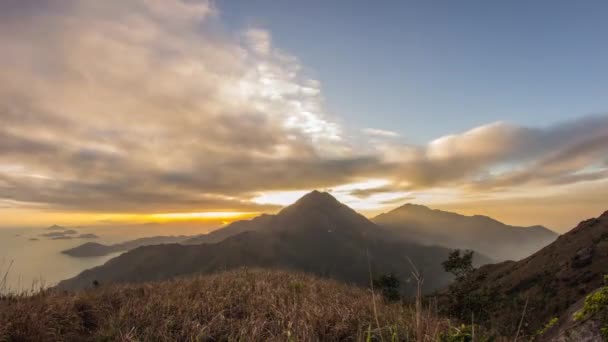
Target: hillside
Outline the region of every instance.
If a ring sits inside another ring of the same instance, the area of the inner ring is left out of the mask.
[[[209,233],[192,236],[158,236],[141,238],[110,245],[89,242],[70,249],[62,251],[62,253],[74,257],[91,257],[108,255],[113,253],[131,250],[139,247],[162,244],[170,244],[177,243],[187,245],[193,245],[205,243],[217,243],[229,237],[248,231],[256,231],[264,228],[267,222],[272,216],[263,214],[250,220],[243,220],[234,222]]]
[[[599,217],[583,221],[576,227],[533,255],[518,262],[509,261],[497,264],[483,266],[470,275],[465,281],[456,285],[463,289],[467,289],[467,298],[488,298],[487,302],[483,302],[483,312],[478,313],[477,317],[487,316],[490,324],[508,334],[516,329],[517,317],[521,317],[524,305],[528,301],[524,328],[529,331],[535,331],[553,317],[560,317],[576,302],[602,285],[604,276],[608,271],[608,211]]]
[[[398,303],[388,304],[378,297],[374,300],[369,290],[299,273],[239,270],[219,274],[153,283],[105,286],[73,294],[49,291],[29,297],[0,298],[0,341],[284,341],[343,341],[386,340],[416,340],[416,332],[426,340],[434,341],[448,329],[448,322],[427,311],[421,312],[420,328],[416,330],[415,313],[410,307]]]
[[[262,230],[268,226],[273,220],[273,215],[262,214],[249,220],[242,220],[231,223],[221,228],[208,233],[195,236],[186,240],[181,244],[191,244],[214,243],[219,242],[229,237],[242,233],[250,231],[257,231]]]
[[[180,243],[191,238],[188,236],[155,236],[153,237],[147,237],[109,245],[91,242],[83,244],[73,248],[62,251],[63,254],[69,255],[75,257],[92,257],[108,255],[113,253],[125,251],[144,246],[161,244]]]
[[[422,205],[406,204],[387,213],[381,214],[371,220],[377,224],[416,243],[431,245],[437,245],[457,249],[469,249],[477,251],[492,258],[497,261],[512,260],[519,260],[532,254],[556,239],[558,234],[542,226],[522,227],[510,226],[485,216],[466,216],[444,211],[431,209]]]
[[[297,270],[364,285],[369,283],[369,271],[370,265],[374,274],[393,273],[402,279],[411,278],[409,257],[425,276],[424,290],[428,292],[446,286],[453,278],[443,270],[441,264],[447,257],[449,249],[433,246],[424,246],[407,241],[379,227],[361,215],[339,202],[329,194],[315,191],[305,196],[292,205],[285,208],[276,215],[242,222],[245,232],[234,235],[219,242],[193,245],[170,244],[142,247],[123,254],[98,267],[83,272],[77,277],[60,282],[57,287],[65,289],[89,288],[94,280],[102,283],[162,280],[195,273],[208,273],[245,266]],[[412,294],[415,286],[410,282],[403,288],[406,293]],[[256,225],[255,230],[249,232],[245,225]],[[477,262],[486,263],[487,259],[480,258]],[[263,219],[264,225],[258,225]]]

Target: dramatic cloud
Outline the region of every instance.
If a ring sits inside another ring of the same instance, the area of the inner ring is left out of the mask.
[[[255,28],[234,37],[214,31],[215,10],[207,2],[142,0],[128,1],[83,1],[45,1],[34,7],[29,1],[12,3],[0,16],[0,43],[3,48],[0,76],[0,114],[3,124],[0,130],[0,192],[4,198],[21,202],[47,203],[51,206],[100,210],[165,210],[203,208],[210,210],[265,208],[248,201],[256,191],[291,188],[306,188],[343,183],[376,165],[373,157],[351,154],[349,145],[342,139],[340,127],[325,116],[318,82],[300,75],[298,60],[272,47],[269,32]]]
[[[401,188],[418,189],[449,186],[458,188],[495,189],[532,183],[559,184],[571,183],[605,178],[608,170],[602,159],[608,152],[608,116],[593,116],[540,129],[523,127],[500,122],[474,128],[464,133],[445,136],[432,141],[427,146],[409,146],[390,142],[379,145],[378,154],[384,154],[383,160],[393,166],[387,171]]]
[[[306,76],[298,59],[274,46],[270,32],[255,27],[235,34],[222,31],[219,11],[206,1],[155,0],[113,1],[81,0],[11,0],[0,3],[0,122],[0,201],[5,205],[70,210],[129,212],[222,211],[258,211],[276,209],[252,200],[267,192],[327,188],[379,178],[387,182],[377,188],[351,189],[351,196],[361,199],[378,198],[385,204],[412,198],[412,193],[440,188],[491,192],[531,184],[538,186],[574,184],[608,179],[608,116],[596,116],[542,128],[523,127],[501,122],[477,127],[463,133],[441,137],[425,145],[404,144],[399,133],[376,129],[364,129],[361,133],[346,132],[338,120],[325,112],[320,82]],[[378,195],[399,192],[390,198]]]

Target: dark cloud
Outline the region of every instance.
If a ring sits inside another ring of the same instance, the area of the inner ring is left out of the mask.
[[[357,189],[349,191],[349,194],[358,198],[362,199],[366,199],[375,195],[380,194],[389,193],[399,191],[409,191],[410,189],[409,187],[405,187],[394,184],[383,185],[385,186],[361,189]]]

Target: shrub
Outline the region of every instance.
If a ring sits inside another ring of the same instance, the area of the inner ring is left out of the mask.
[[[558,317],[553,317],[546,323],[544,327],[537,331],[536,336],[541,336],[543,335],[552,327],[559,321]]]
[[[444,261],[442,265],[445,271],[451,273],[456,276],[457,280],[462,280],[474,270],[472,263],[473,255],[474,252],[470,250],[463,251],[456,249],[449,254],[448,260]]]
[[[593,317],[601,322],[601,334],[604,340],[608,342],[608,286],[605,286],[586,297],[584,303],[583,308],[574,314],[574,320],[577,321],[587,319]],[[608,274],[604,278],[604,282],[608,284]]]
[[[388,301],[398,301],[400,298],[400,281],[395,275],[391,273],[392,274],[382,275],[374,280],[374,287],[380,290],[384,298]]]

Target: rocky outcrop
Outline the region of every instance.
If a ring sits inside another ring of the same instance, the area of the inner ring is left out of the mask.
[[[572,259],[572,267],[575,268],[579,268],[584,267],[590,264],[591,264],[593,258],[594,250],[593,246],[588,246],[590,247],[584,247],[577,251],[575,255]]]

